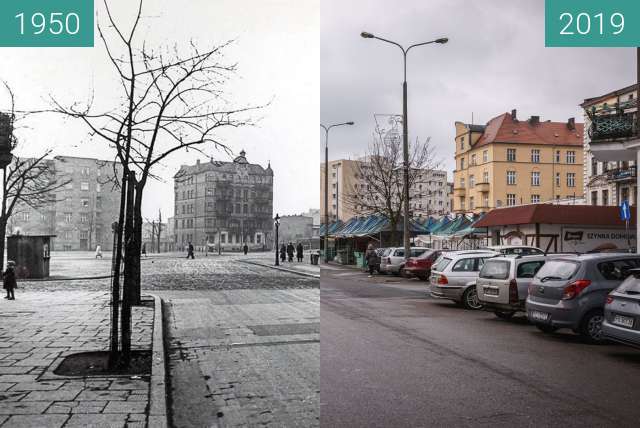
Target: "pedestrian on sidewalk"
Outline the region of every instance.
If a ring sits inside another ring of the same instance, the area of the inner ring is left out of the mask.
[[[292,243],[290,241],[286,249],[287,250],[288,260],[289,262],[293,262],[293,258],[295,249]]]
[[[190,259],[194,259],[194,248],[191,242],[189,240],[188,245],[188,250],[187,259],[192,258]]]
[[[284,262],[286,259],[286,254],[287,250],[285,245],[284,242],[281,246],[280,251],[280,256],[281,262]]]
[[[248,251],[248,245],[245,243],[243,247],[243,251],[244,255],[247,255]]]
[[[5,272],[3,272],[3,287],[7,292],[7,296],[4,298],[10,300],[15,300],[14,289],[17,288],[17,284],[16,277],[14,269],[15,263],[14,261],[7,261],[7,268]]]
[[[98,257],[102,259],[103,256],[102,255],[101,246],[99,245],[96,246],[95,258],[97,259]]]
[[[301,243],[298,243],[296,247],[296,253],[298,263],[303,261],[303,247]]]
[[[369,271],[369,277],[372,277],[373,274],[377,265],[378,265],[378,256],[372,244],[369,244],[367,250],[365,254],[365,259],[366,259]]]
[[[142,244],[141,255],[144,256],[145,258],[147,257],[146,248],[146,243],[144,243]]]

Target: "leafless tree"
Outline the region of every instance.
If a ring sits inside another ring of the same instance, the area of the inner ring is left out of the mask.
[[[376,132],[364,158],[357,162],[355,168],[355,179],[353,183],[348,183],[340,201],[347,206],[358,215],[381,215],[388,219],[392,233],[392,242],[400,244],[400,235],[397,227],[402,220],[403,208],[405,201],[403,189],[403,161],[402,134],[398,130],[396,121],[391,129],[386,131],[377,127]],[[421,141],[417,139],[409,145],[409,182],[410,194],[417,194],[416,190],[420,184],[426,184],[429,179],[431,171],[437,168],[438,164],[429,140]]]
[[[5,237],[8,221],[17,212],[32,209],[39,210],[45,208],[49,208],[55,204],[55,191],[69,182],[69,180],[58,180],[54,170],[53,164],[47,157],[51,154],[51,150],[45,150],[42,154],[36,157],[20,157],[14,154],[11,162],[3,172],[2,189],[2,198],[0,210],[0,266],[4,266]],[[7,82],[2,82],[10,97],[10,110],[3,114],[8,115],[12,132],[16,127],[16,120],[15,97],[13,92]],[[19,141],[14,132],[9,135],[11,152],[15,153],[19,148]]]

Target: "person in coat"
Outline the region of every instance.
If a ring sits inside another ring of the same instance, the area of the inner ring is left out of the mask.
[[[187,259],[189,258],[194,259],[194,248],[191,242],[189,242],[188,245],[188,250]]]
[[[296,255],[298,263],[303,261],[303,254],[304,250],[303,249],[303,245],[300,243],[298,243],[296,247]]]
[[[244,255],[247,255],[248,251],[248,245],[245,243],[243,247],[243,251]]]
[[[8,261],[6,270],[3,274],[3,287],[7,293],[5,299],[11,300],[15,300],[14,289],[17,288],[17,284],[15,272],[14,270],[15,262],[11,261]]]
[[[281,262],[284,262],[286,259],[286,252],[287,250],[285,245],[284,242],[281,246],[280,251],[280,256]]]
[[[103,257],[101,249],[101,246],[99,245],[96,246],[95,258],[97,259],[99,257],[101,260]]]
[[[293,262],[293,258],[295,249],[292,243],[290,241],[289,244],[287,246],[287,250],[288,260],[289,262]]]
[[[379,263],[378,255],[377,254],[372,244],[369,244],[367,250],[365,254],[365,259],[366,259],[369,271],[369,277],[371,277]]]

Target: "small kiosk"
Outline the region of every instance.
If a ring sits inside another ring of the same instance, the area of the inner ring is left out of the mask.
[[[15,270],[17,278],[45,278],[49,277],[50,267],[50,239],[57,235],[18,235],[7,236],[7,259],[16,262]]]

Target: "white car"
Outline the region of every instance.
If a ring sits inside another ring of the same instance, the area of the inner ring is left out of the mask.
[[[397,247],[395,248],[391,248],[382,256],[380,264],[380,273],[390,273],[404,275],[403,269],[406,261],[404,251],[404,247]],[[410,257],[416,257],[431,249],[425,247],[410,247]]]

